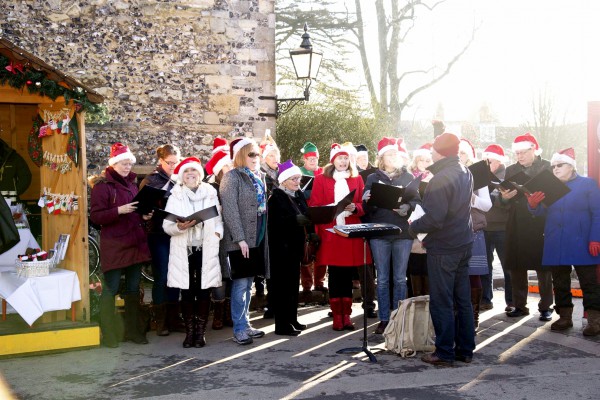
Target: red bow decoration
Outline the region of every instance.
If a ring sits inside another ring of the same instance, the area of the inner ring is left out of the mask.
[[[23,64],[19,63],[14,63],[16,62],[11,61],[10,65],[6,66],[5,69],[14,74],[17,74],[17,70],[18,71],[21,73],[23,73]]]

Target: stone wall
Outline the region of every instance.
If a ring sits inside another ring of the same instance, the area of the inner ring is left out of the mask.
[[[106,165],[111,144],[116,141],[127,143],[138,158],[138,164],[150,166],[155,163],[154,150],[159,144],[172,143],[180,146],[184,154],[206,158],[210,156],[213,138],[218,135],[229,138],[240,135],[262,137],[266,128],[274,130],[275,120],[258,117],[258,112],[273,111],[274,105],[257,100],[259,95],[275,93],[275,72],[274,49],[275,25],[274,0],[95,0],[77,1],[53,0],[39,1],[3,0],[0,9],[0,27],[5,38],[41,58],[57,69],[93,88],[105,96],[111,119],[109,123],[102,125],[87,125],[87,154],[89,163]]]

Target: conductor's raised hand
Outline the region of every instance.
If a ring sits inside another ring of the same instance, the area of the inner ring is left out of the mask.
[[[118,207],[118,213],[119,215],[123,214],[127,214],[133,212],[137,209],[137,205],[138,203],[137,201],[135,202],[129,203]]]

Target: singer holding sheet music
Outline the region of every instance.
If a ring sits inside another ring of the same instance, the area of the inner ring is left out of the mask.
[[[323,174],[315,177],[312,193],[309,202],[309,206],[323,206],[335,204],[355,189],[353,200],[337,218],[329,223],[316,225],[316,230],[321,240],[321,245],[317,254],[316,265],[329,265],[329,282],[330,304],[333,315],[333,329],[339,331],[346,329],[353,330],[354,326],[350,318],[352,307],[352,279],[357,266],[363,266],[363,241],[359,238],[348,239],[326,230],[336,225],[356,224],[360,223],[360,217],[364,214],[362,203],[364,184],[355,167],[351,165],[348,152],[335,142],[331,147],[330,156],[330,163],[324,169]],[[367,257],[367,264],[371,262],[371,256],[369,251]]]
[[[221,216],[212,217],[199,223],[195,220],[175,222],[167,219],[163,220],[163,230],[171,237],[167,281],[168,287],[181,289],[181,305],[186,331],[186,336],[183,342],[183,348],[202,347],[206,344],[205,333],[209,315],[211,288],[222,286],[222,279],[219,255],[219,245],[224,232]],[[166,205],[165,211],[183,216],[187,216],[214,206],[219,206],[217,191],[209,184],[202,181],[204,173],[200,160],[194,157],[188,157],[180,162],[174,170],[177,180]]]
[[[573,308],[571,289],[571,272],[574,266],[583,294],[583,306],[588,315],[588,323],[582,334],[586,336],[595,336],[600,334],[600,286],[596,272],[596,267],[600,262],[600,190],[595,180],[577,175],[574,148],[569,148],[554,154],[551,160],[552,169],[555,176],[572,190],[547,208],[542,202],[546,195],[542,192],[537,192],[530,195],[528,199],[529,210],[535,215],[547,217],[544,232],[544,246],[542,264],[544,269],[551,269],[555,296],[555,310],[561,318],[550,325],[552,331],[563,331],[573,326],[572,318]]]
[[[383,137],[378,144],[377,163],[378,167],[377,171],[368,177],[365,188],[364,203],[366,214],[363,221],[373,223],[391,223],[401,228],[401,234],[374,238],[370,239],[370,244],[377,273],[377,296],[379,308],[378,312],[380,322],[375,331],[376,334],[382,334],[389,323],[390,309],[395,310],[400,300],[404,300],[407,296],[407,284],[406,279],[407,265],[412,246],[413,240],[408,232],[408,216],[416,204],[420,203],[420,197],[414,197],[409,201],[398,205],[398,208],[392,210],[369,205],[370,192],[373,184],[378,183],[405,188],[414,178],[403,165],[399,154],[398,139],[389,137]],[[390,305],[390,274],[393,278],[393,301]]]
[[[267,202],[265,175],[260,170],[259,148],[256,142],[250,138],[245,137],[235,139],[230,145],[234,168],[225,174],[220,186],[220,192],[223,208],[223,216],[225,227],[224,246],[229,255],[232,282],[231,307],[235,342],[241,345],[252,344],[253,339],[265,336],[263,331],[251,328],[249,317],[249,311],[252,284],[255,276],[260,275],[270,279],[268,259]]]
[[[92,177],[89,182],[92,187],[90,205],[90,219],[96,224],[101,225],[100,256],[105,285],[100,300],[100,326],[102,334],[102,343],[108,347],[118,347],[122,332],[122,324],[121,317],[115,313],[115,297],[119,291],[121,275],[125,274],[125,286],[122,296],[125,302],[126,339],[138,344],[147,344],[146,334],[139,323],[139,288],[141,276],[141,263],[151,260],[148,247],[146,233],[143,227],[143,220],[150,220],[150,215],[142,216],[135,212],[137,203],[132,201],[138,192],[136,182],[136,174],[131,171],[136,159],[127,146],[120,143],[116,143],[111,147],[109,165],[100,176]]]

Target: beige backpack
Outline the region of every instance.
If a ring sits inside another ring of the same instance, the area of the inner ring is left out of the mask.
[[[423,351],[430,352],[435,350],[435,334],[429,310],[429,295],[407,298],[400,301],[397,309],[392,312],[389,323],[384,332],[385,344],[386,349],[395,353],[404,358],[410,357],[414,357],[418,351]]]

